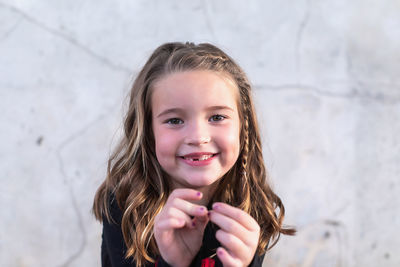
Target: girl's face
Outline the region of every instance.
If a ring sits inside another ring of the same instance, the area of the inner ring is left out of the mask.
[[[173,188],[193,188],[198,190],[207,189],[229,171],[238,158],[240,147],[240,126],[238,108],[238,88],[226,76],[208,71],[201,71],[197,70],[174,73],[167,75],[154,84],[151,98],[153,129],[155,139],[156,155],[161,167],[171,176]]]

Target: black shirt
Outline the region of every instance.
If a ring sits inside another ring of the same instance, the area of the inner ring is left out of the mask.
[[[128,259],[125,259],[125,254],[127,249],[122,234],[121,227],[122,213],[115,200],[111,202],[111,209],[110,207],[111,216],[116,223],[110,222],[104,217],[103,220],[103,228],[101,252],[101,257],[102,267],[131,267],[136,265],[132,258]],[[215,253],[220,244],[215,237],[217,227],[210,222],[206,227],[204,232],[202,245],[198,253],[195,257],[191,264],[192,267],[202,266],[202,261]],[[264,258],[264,254],[259,257],[256,253],[250,265],[252,267],[256,267],[261,266]],[[161,257],[157,257],[157,267],[171,266],[164,261]],[[215,263],[215,267],[223,267],[217,256],[214,256]],[[154,266],[154,263],[147,262],[145,266],[147,267]]]

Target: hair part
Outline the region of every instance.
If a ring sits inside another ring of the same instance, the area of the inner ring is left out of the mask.
[[[244,72],[230,57],[217,47],[206,43],[196,45],[192,43],[176,43],[165,43],[154,51],[136,78],[130,92],[129,108],[124,121],[124,135],[108,162],[107,177],[96,192],[93,209],[96,218],[101,221],[105,218],[111,223],[110,207],[111,197],[115,197],[119,207],[123,212],[121,227],[127,248],[126,257],[132,257],[140,267],[147,261],[154,262],[154,258],[159,252],[153,234],[154,219],[164,206],[171,191],[167,176],[162,169],[157,160],[155,152],[155,143],[152,128],[151,90],[155,83],[167,75],[176,72],[199,70],[204,70],[221,73],[235,83],[239,91],[239,98],[238,109],[241,122],[240,137],[240,153],[236,164],[220,180],[219,185],[211,201],[221,201],[240,208],[251,215],[260,224],[260,236],[257,252],[263,253],[277,242],[281,233],[291,235],[295,234],[295,229],[283,227],[283,222],[285,210],[280,198],[274,193],[267,183],[267,175],[263,161],[261,141],[253,103],[251,95],[251,86]]]

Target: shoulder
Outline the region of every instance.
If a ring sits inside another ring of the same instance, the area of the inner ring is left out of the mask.
[[[123,240],[122,236],[121,225],[123,212],[118,205],[114,195],[110,195],[110,197],[108,203],[108,216],[105,214],[103,214],[103,242],[105,238],[107,240],[115,240],[114,237],[118,237],[118,239],[122,239]]]
[[[103,215],[103,222],[113,223],[119,225],[121,225],[122,218],[123,214],[123,210],[119,207],[118,202],[114,194],[110,194],[108,200],[108,211],[110,216],[109,220],[107,219],[105,215]]]
[[[252,267],[261,267],[265,256],[265,254],[259,255],[256,253],[252,261],[249,266]]]
[[[103,222],[102,245],[102,266],[132,266],[132,259],[126,259],[125,256],[127,249],[123,236],[121,228],[121,224],[123,212],[119,207],[115,198],[113,195],[111,195],[108,203],[110,219],[103,215]],[[107,265],[109,261],[110,265]]]

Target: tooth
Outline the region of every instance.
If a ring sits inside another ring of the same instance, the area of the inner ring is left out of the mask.
[[[210,158],[212,156],[208,155],[204,155],[202,156],[201,156],[199,160],[206,160]]]
[[[212,157],[212,155],[203,155],[198,158],[193,158],[185,157],[186,160],[193,161],[201,161],[206,160]]]

